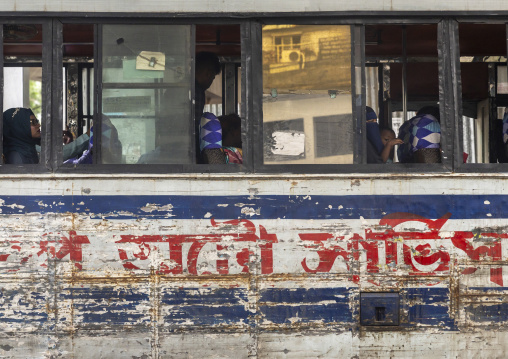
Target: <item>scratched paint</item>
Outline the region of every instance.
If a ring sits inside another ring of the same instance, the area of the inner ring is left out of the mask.
[[[188,188],[215,184],[204,179],[191,183],[177,179],[161,179],[157,181],[92,179],[75,181],[72,188],[64,181],[40,181],[27,192],[28,182],[21,181],[0,189],[1,228],[0,233],[0,355],[9,358],[92,357],[119,358],[214,357],[222,358],[347,357],[455,357],[501,357],[506,349],[508,274],[506,270],[508,243],[506,203],[508,196],[493,194],[502,183],[488,180],[483,187],[475,180],[454,180],[454,189],[443,195],[443,180],[411,180],[412,195],[405,194],[405,184],[388,178],[377,182],[359,178],[351,182],[347,179],[334,179],[332,188],[348,189],[340,191],[330,190],[330,180],[280,180],[232,181],[224,194],[204,196]],[[391,327],[359,325],[361,292],[396,292],[400,299],[399,325]],[[483,352],[478,341],[489,341],[490,347]],[[107,192],[120,184],[123,189],[110,196]],[[437,183],[431,193],[423,181]],[[387,193],[382,185],[397,189]],[[433,344],[442,354],[432,353]]]

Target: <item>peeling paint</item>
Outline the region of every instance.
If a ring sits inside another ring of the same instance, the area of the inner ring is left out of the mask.
[[[249,190],[234,189],[233,194],[202,197],[187,194],[187,184],[181,194],[141,195],[150,191],[139,184],[118,196],[96,196],[103,183],[88,183],[92,195],[80,196],[55,185],[54,195],[25,194],[9,190],[0,196],[2,227],[0,234],[0,330],[0,355],[16,358],[45,357],[99,357],[128,358],[202,357],[267,358],[290,355],[297,357],[377,357],[396,351],[400,357],[433,356],[437,345],[448,357],[477,356],[503,357],[508,345],[508,284],[508,226],[502,209],[507,207],[508,195],[448,195],[371,193],[371,181],[359,181],[357,195],[320,194],[319,182],[298,181],[298,185],[284,192],[270,180],[258,182],[258,193],[253,199]],[[400,299],[399,326],[360,326],[360,296],[364,292],[396,292]],[[176,188],[170,179],[158,188]],[[490,216],[481,208],[488,200]],[[480,348],[488,343],[487,354]],[[466,209],[457,203],[471,204]],[[342,182],[348,188],[351,181]]]
[[[141,210],[145,212],[150,213],[155,211],[162,212],[169,212],[173,209],[173,205],[169,204],[161,206],[160,205],[147,203],[145,206],[141,207]]]

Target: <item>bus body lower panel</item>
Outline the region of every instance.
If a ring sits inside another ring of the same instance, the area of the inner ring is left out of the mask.
[[[424,178],[405,183],[399,179],[297,179],[289,181],[258,178],[232,180],[134,179],[88,179],[73,180],[5,180],[0,195],[2,229],[0,233],[0,331],[0,349],[5,357],[93,357],[115,358],[130,357],[179,358],[205,356],[212,351],[222,358],[325,357],[415,357],[423,355],[435,356],[438,349],[448,356],[475,357],[500,357],[505,350],[508,301],[508,240],[506,212],[508,197],[494,192],[505,184],[504,179]],[[395,296],[398,305],[396,325],[383,322],[382,315],[372,318],[374,325],[361,325],[361,314],[376,303],[360,299],[366,294]]]

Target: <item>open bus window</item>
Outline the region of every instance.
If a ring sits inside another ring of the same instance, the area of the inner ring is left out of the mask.
[[[197,163],[212,164],[243,163],[241,131],[241,120],[239,116],[241,99],[240,92],[241,85],[240,80],[241,47],[240,36],[240,26],[236,24],[221,25],[201,24],[196,26],[195,91],[194,89],[195,102],[194,106],[196,153]],[[212,121],[208,122],[210,115],[201,116],[208,113],[213,114]],[[216,137],[219,127],[223,133]],[[214,76],[211,85],[208,81]]]
[[[506,26],[502,24],[487,24],[459,23],[460,64],[462,91],[462,139],[463,161],[469,163],[504,163],[508,162],[507,146],[504,140],[503,120],[508,103],[508,81],[506,67],[507,50],[506,45]]]
[[[265,164],[353,164],[354,120],[352,114],[351,53],[351,26],[295,25],[264,25],[262,31],[263,83],[263,156]]]
[[[390,128],[404,143],[391,146],[387,162],[424,163],[441,162],[440,153],[439,94],[437,31],[437,24],[416,25],[367,25],[365,31],[366,77],[366,95],[367,105],[376,111],[378,126],[388,132]],[[368,143],[378,141],[368,127],[367,138]],[[386,148],[385,142],[374,146],[377,152]]]
[[[42,116],[42,25],[30,24],[11,24],[3,26],[3,51],[4,55],[3,62],[4,67],[3,77],[4,81],[3,92],[3,111],[13,115],[3,123],[3,152],[5,164],[35,164],[40,162],[41,144],[41,130],[40,122],[45,120]],[[39,123],[35,121],[30,122],[29,116],[24,115],[19,111],[8,111],[12,108],[29,108]]]

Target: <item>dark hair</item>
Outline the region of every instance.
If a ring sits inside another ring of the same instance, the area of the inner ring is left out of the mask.
[[[389,131],[396,135],[394,130],[392,128],[388,127],[380,127],[380,134],[383,131]]]
[[[221,65],[220,61],[218,57],[215,53],[209,52],[200,52],[196,54],[196,65],[195,63],[196,68],[209,68],[214,71],[216,75],[220,73],[221,71]]]
[[[222,130],[222,145],[226,147],[233,147],[242,148],[241,132],[241,118],[237,114],[234,113],[226,115],[220,116],[218,118],[221,124]]]
[[[63,130],[64,144],[68,144],[72,142],[73,142],[74,138],[72,134],[69,130]],[[65,140],[65,137],[69,139],[67,140]]]
[[[230,131],[236,130],[241,128],[241,118],[235,113],[231,113],[233,114],[223,115],[218,117],[219,121],[220,121],[223,132],[224,133],[226,133]]]
[[[429,105],[431,106],[425,106],[422,108],[417,112],[417,116],[422,116],[428,114],[429,114],[436,118],[439,123],[440,119],[440,112],[439,107],[434,105]]]

